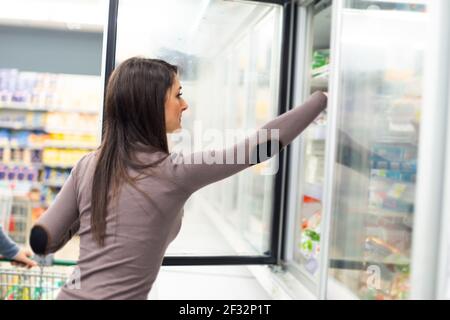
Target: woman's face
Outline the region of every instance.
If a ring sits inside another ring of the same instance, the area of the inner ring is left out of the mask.
[[[171,133],[181,128],[181,122],[182,112],[186,110],[188,106],[185,100],[181,96],[182,94],[181,87],[178,75],[176,75],[173,82],[172,87],[168,90],[167,94],[167,98],[165,104],[165,119],[166,129],[167,133]]]

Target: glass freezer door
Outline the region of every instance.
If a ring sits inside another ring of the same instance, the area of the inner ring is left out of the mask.
[[[332,187],[329,215],[331,220],[328,253],[329,260],[328,279],[328,291],[332,292],[337,288],[351,296],[363,299],[407,299],[410,292],[410,267],[415,208],[416,178],[418,167],[419,134],[423,104],[423,92],[424,60],[426,45],[427,8],[426,1],[371,1],[353,0],[334,2],[338,33],[333,36],[336,58],[332,86],[335,111],[335,160],[331,175]]]
[[[108,42],[107,76],[121,62],[133,56],[163,59],[178,66],[183,95],[189,106],[183,117],[183,128],[193,136],[191,140],[180,140],[184,137],[176,134],[168,135],[169,144],[185,153],[212,148],[222,148],[238,141],[277,115],[280,109],[281,53],[285,50],[283,37],[285,7],[280,4],[284,1],[268,1],[172,0],[156,1],[129,0],[111,2]],[[276,254],[279,219],[274,217],[279,211],[275,204],[275,196],[282,197],[282,193],[276,191],[276,182],[282,171],[267,175],[272,159],[222,181],[206,187],[193,195],[184,207],[183,226],[179,235],[169,247],[164,265],[227,264],[272,264],[276,262]],[[226,141],[210,139],[218,134],[224,136]],[[212,133],[205,139],[204,132]]]

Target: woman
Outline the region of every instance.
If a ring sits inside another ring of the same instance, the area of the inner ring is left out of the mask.
[[[279,139],[269,140],[248,138],[228,151],[246,150],[244,162],[236,162],[238,152],[234,152],[234,164],[208,164],[197,160],[217,156],[219,150],[192,154],[187,157],[169,153],[166,134],[181,128],[181,115],[188,107],[182,96],[176,67],[160,60],[132,58],[123,62],[112,74],[107,85],[105,105],[105,130],[103,142],[98,150],[83,157],[77,164],[53,204],[37,222],[32,231],[31,240],[33,250],[41,255],[54,252],[64,245],[76,231],[80,237],[80,254],[78,262],[79,286],[64,286],[58,299],[146,299],[159,271],[166,249],[179,232],[183,214],[183,205],[194,192],[207,185],[233,175],[255,163],[251,161],[260,146],[270,144],[284,147],[302,132],[326,107],[327,97],[320,92],[315,93],[303,106],[294,109],[267,123],[262,129],[279,129]]]

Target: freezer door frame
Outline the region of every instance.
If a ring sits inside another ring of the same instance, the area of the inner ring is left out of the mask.
[[[283,252],[283,260],[286,270],[294,275],[308,291],[316,297],[319,297],[320,285],[320,280],[316,283],[314,279],[299,268],[299,264],[293,261],[294,257],[295,236],[297,225],[296,219],[298,214],[301,214],[299,197],[305,194],[302,186],[304,179],[306,141],[303,134],[289,146],[289,168],[287,201],[284,240],[285,246]],[[294,77],[295,89],[293,93],[293,106],[298,105],[305,101],[310,94],[310,67],[312,60],[314,36],[313,23],[314,17],[317,13],[316,3],[312,1],[300,1],[297,5],[296,11],[298,16],[296,28],[296,47],[295,51],[296,59]],[[320,9],[327,8],[328,2],[324,0]],[[320,233],[323,238],[323,226]]]
[[[327,115],[327,128],[325,154],[324,185],[322,199],[322,233],[320,245],[320,268],[319,293],[318,297],[322,300],[327,298],[329,260],[329,242],[331,226],[331,211],[333,196],[334,184],[336,183],[334,179],[334,170],[337,148],[337,139],[336,134],[338,123],[338,108],[337,101],[339,101],[339,83],[338,70],[340,70],[340,51],[339,40],[342,32],[341,27],[341,15],[343,4],[343,0],[335,0],[332,4],[332,21],[330,45],[330,67]],[[348,298],[354,298],[351,294]]]
[[[428,210],[437,210],[436,216],[439,212],[439,217],[432,228],[428,228],[415,238],[416,243],[414,250],[415,257],[412,268],[412,299],[450,299],[449,293],[450,267],[450,238],[448,232],[450,232],[450,184],[450,129],[448,125],[450,121],[450,63],[448,59],[450,52],[450,2],[445,0],[438,0],[430,3],[430,19],[431,23],[429,33],[431,41],[430,54],[427,61],[429,68],[429,72],[426,79],[427,97],[426,105],[436,105],[436,110],[432,113],[427,114],[427,125],[430,133],[423,136],[424,142],[433,146],[424,147],[422,161],[427,164],[427,170],[432,171],[431,167],[437,166],[440,172],[433,172],[434,176],[423,182],[437,184],[430,191],[425,183],[422,186],[421,201],[426,202],[427,196],[432,196],[437,202]],[[433,236],[434,231],[436,244],[429,253],[426,244],[429,240],[429,235]],[[422,203],[422,217],[415,223],[423,223],[431,212],[425,212],[426,204]],[[441,153],[439,158],[435,159],[432,155]],[[434,193],[440,193],[440,199]],[[426,152],[436,152],[430,155]],[[427,260],[431,263],[422,263]],[[432,135],[436,135],[436,140]]]
[[[280,264],[281,258],[281,254],[283,225],[285,209],[285,201],[287,153],[284,149],[279,155],[279,169],[275,177],[273,193],[272,223],[271,228],[270,250],[261,255],[244,255],[203,256],[165,256],[162,265],[167,266],[219,265],[275,265]],[[279,87],[278,114],[281,114],[288,110],[292,100],[292,95],[291,91],[292,79],[291,66],[294,62],[292,53],[294,44],[293,39],[293,28],[296,16],[294,15],[295,0],[254,0],[246,2],[265,3],[269,3],[282,6],[282,34]],[[114,69],[116,53],[117,23],[119,4],[119,0],[109,0],[108,20],[106,37],[106,43],[104,43],[104,58],[102,71],[104,75],[104,89],[110,76]]]
[[[448,33],[446,33],[446,41],[442,41],[444,35],[442,30],[448,30],[448,11],[436,20],[438,13],[445,7],[448,9],[448,1],[439,0],[429,5],[429,9],[436,18],[430,25],[429,34],[433,48],[426,52],[425,75],[423,94],[423,106],[433,106],[433,108],[422,107],[422,114],[418,157],[420,164],[417,176],[414,223],[411,259],[411,284],[410,299],[434,299],[436,295],[436,276],[438,269],[437,264],[440,229],[443,195],[443,189],[444,155],[441,147],[445,145],[445,131],[448,103],[448,61],[444,61],[449,52],[448,45],[444,47],[443,43],[448,43]],[[329,260],[329,254],[331,219],[335,187],[334,170],[337,148],[336,134],[338,126],[339,99],[340,51],[339,41],[342,31],[342,11],[346,0],[334,0],[333,5],[333,14],[331,48],[331,67],[328,114],[329,120],[327,138],[324,198],[325,228],[321,246],[322,260],[320,299],[335,298],[358,298],[354,294],[328,277],[329,264],[336,263]]]

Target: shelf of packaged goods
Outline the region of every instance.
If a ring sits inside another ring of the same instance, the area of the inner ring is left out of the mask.
[[[46,112],[48,111],[44,108],[30,106],[24,105],[16,105],[18,106],[10,105],[0,105],[0,111],[3,110],[10,111],[14,111],[33,112]]]
[[[46,144],[34,145],[10,145],[6,144],[0,145],[0,149],[15,149],[36,150],[42,150],[46,148],[65,149],[77,149],[94,150],[98,148],[99,147],[95,145],[83,144],[76,144],[54,143],[44,143]]]
[[[329,64],[316,68],[312,69],[311,71],[311,75],[312,77],[316,77],[324,75],[328,75],[329,71]]]
[[[0,128],[14,130],[22,130],[27,131],[25,130],[32,131],[45,131],[45,128],[42,126],[34,126],[21,123],[8,122],[0,122]]]
[[[46,167],[52,168],[67,169],[72,169],[74,165],[72,164],[65,164],[49,163],[44,163],[43,166]]]
[[[368,267],[373,266],[382,265],[386,267],[393,268],[408,268],[410,264],[409,258],[402,261],[390,261],[390,257],[382,259],[381,261],[371,261],[361,258],[362,259],[348,258],[344,258],[340,259],[332,258],[330,260],[330,269],[358,270],[364,271],[368,270]]]
[[[403,224],[411,228],[412,228],[413,224],[414,217],[412,213],[393,211],[382,208],[374,207],[369,207],[367,214],[369,214],[378,217],[386,218],[401,219]]]
[[[6,144],[2,144],[0,147],[2,149],[18,149],[35,150],[41,150],[45,147],[42,145],[16,145]]]
[[[311,70],[311,81],[310,79],[311,87],[311,91],[321,90],[322,91],[328,91],[329,79],[329,65],[326,65],[316,69]]]
[[[64,183],[63,182],[51,181],[44,181],[42,184],[45,186],[53,188],[60,188],[62,187]]]
[[[71,113],[84,114],[97,115],[99,114],[99,110],[81,109],[62,109],[54,108],[51,108],[47,109],[47,112],[52,113]]]
[[[12,103],[0,103],[0,110],[26,111],[39,112],[51,112],[70,113],[93,114],[99,114],[99,110],[87,109],[68,109],[49,107],[35,106],[28,104],[10,102]]]
[[[317,200],[322,201],[323,187],[323,185],[319,183],[311,183],[305,182],[303,186],[303,194],[309,197]]]
[[[98,132],[94,130],[78,129],[57,128],[45,127],[44,130],[49,133],[59,133],[63,134],[80,135],[97,135]]]
[[[38,163],[20,162],[2,162],[2,166],[3,165],[11,167],[13,166],[20,167],[29,167],[37,169],[39,169],[43,167],[43,165],[42,163]]]
[[[45,143],[43,147],[44,148],[66,149],[79,149],[94,150],[98,148],[98,146],[91,145],[75,144],[55,143]]]

